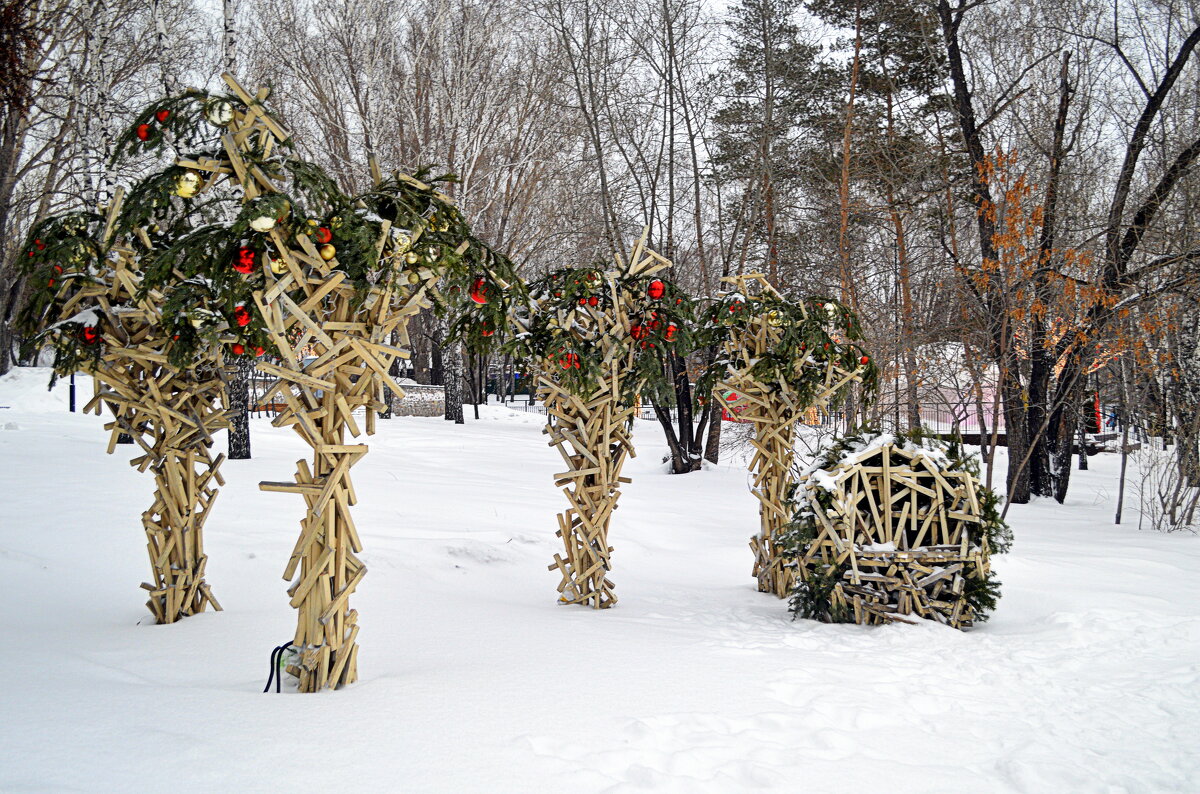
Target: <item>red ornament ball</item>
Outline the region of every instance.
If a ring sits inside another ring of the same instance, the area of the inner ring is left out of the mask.
[[[165,109],[160,109],[155,113],[155,117],[157,121],[161,123],[166,122],[170,115],[170,110],[163,108]]]
[[[254,270],[255,264],[256,253],[253,248],[243,247],[238,249],[237,255],[233,265],[234,270],[243,274],[249,274]]]
[[[240,343],[236,343],[231,346],[231,350],[233,354],[238,355],[242,355],[245,351],[245,347]]]
[[[315,238],[317,242],[323,244],[331,242],[332,238],[332,235],[329,229],[325,227],[319,227],[315,233]]]
[[[38,251],[44,250],[46,246],[45,246],[44,242],[39,239],[35,239],[34,244]]]
[[[136,128],[136,135],[139,140],[143,141],[147,141],[151,134],[151,125],[147,124],[139,124]]]
[[[244,327],[250,324],[251,321],[251,317],[250,313],[243,304],[238,304],[235,308],[233,314],[235,320],[239,327]]]
[[[88,345],[95,345],[100,339],[99,331],[93,326],[84,326],[80,335],[84,343]]]
[[[662,298],[665,292],[665,285],[661,280],[655,279],[650,282],[647,288],[647,296],[653,300],[658,300]]]
[[[488,302],[486,294],[487,292],[486,280],[482,277],[477,277],[473,283],[470,293],[470,297],[472,301],[478,304],[485,304]]]
[[[256,356],[260,357],[264,355],[265,351],[262,346],[256,346],[254,350]]]
[[[598,297],[593,295],[588,297],[587,302],[589,306],[594,307],[598,305]]]
[[[864,355],[860,358],[859,362],[861,365],[865,365],[869,363],[869,357]]]

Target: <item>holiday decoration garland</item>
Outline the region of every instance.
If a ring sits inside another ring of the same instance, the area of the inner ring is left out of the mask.
[[[898,438],[888,434],[865,432],[839,440],[799,475],[799,487],[792,505],[793,518],[779,538],[788,566],[798,573],[790,605],[795,616],[826,621],[865,623],[910,622],[905,616],[917,615],[961,629],[985,620],[999,598],[999,584],[990,566],[990,555],[1008,551],[1013,535],[998,514],[996,493],[978,483],[978,460],[964,454],[960,446],[912,435]]]
[[[836,302],[825,298],[790,301],[773,289],[763,274],[749,274],[725,279],[733,288],[710,308],[708,321],[699,333],[705,343],[718,346],[720,352],[699,383],[697,396],[716,394],[728,409],[754,425],[751,491],[760,502],[760,531],[749,542],[756,558],[753,570],[760,591],[784,597],[792,591],[794,575],[783,563],[778,537],[791,517],[786,504],[795,483],[791,476],[794,427],[810,407],[824,408],[837,404],[854,382],[862,382],[868,392],[874,387],[875,367],[857,342],[861,337],[854,314]]]

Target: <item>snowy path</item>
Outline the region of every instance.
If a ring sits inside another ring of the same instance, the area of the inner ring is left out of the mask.
[[[255,460],[225,463],[227,483],[208,526],[209,580],[224,609],[165,627],[149,626],[138,588],[148,566],[136,519],[150,499],[151,480],[103,453],[101,419],[65,413],[62,388],[47,396],[42,373],[25,371],[0,381],[0,523],[1,628],[11,647],[1,663],[0,791],[176,789],[186,791],[276,790],[298,786],[408,792],[793,791],[1132,791],[1200,791],[1200,616],[1200,539],[1110,526],[1116,461],[1100,455],[1078,480],[1067,508],[1046,504],[1013,507],[1014,551],[997,562],[1005,594],[992,621],[967,634],[932,625],[862,628],[791,621],[783,603],[753,591],[747,540],[757,523],[743,470],[732,465],[680,478],[662,473],[659,429],[639,424],[640,451],[611,533],[619,607],[604,613],[556,606],[548,563],[557,546],[551,527],[562,498],[550,482],[559,460],[541,436],[537,417],[488,408],[485,421],[457,427],[432,418],[384,421],[355,477],[368,574],[353,602],[362,615],[360,683],[340,692],[311,696],[261,694],[271,647],[290,638],[294,623],[280,575],[295,538],[301,500],[257,491],[259,479],[285,480],[306,449],[289,433],[255,423]]]

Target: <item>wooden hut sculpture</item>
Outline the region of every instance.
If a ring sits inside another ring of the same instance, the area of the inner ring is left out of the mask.
[[[349,471],[369,450],[365,444],[348,443],[347,437],[374,434],[376,414],[386,410],[386,390],[404,396],[388,372],[397,357],[406,357],[407,333],[408,318],[440,299],[439,280],[456,292],[477,294],[507,287],[508,263],[473,238],[451,200],[420,179],[398,174],[386,180],[372,164],[374,187],[360,197],[347,198],[319,168],[290,154],[289,134],[265,110],[266,88],[252,95],[226,74],[231,94],[204,100],[204,118],[222,128],[218,147],[175,163],[199,183],[196,194],[223,190],[241,203],[238,218],[219,235],[216,276],[238,273],[229,283],[229,301],[245,339],[237,342],[239,349],[253,345],[269,350],[279,363],[261,362],[257,368],[277,378],[263,397],[286,405],[272,423],[293,428],[312,449],[312,459],[298,461],[294,482],[262,482],[261,490],[299,494],[306,505],[299,536],[283,574],[299,618],[287,671],[297,677],[302,693],[337,687],[357,680],[358,614],[348,602],[367,570],[358,556],[363,546],[349,509],[357,502]],[[194,242],[201,249],[210,242],[200,237]]]
[[[797,615],[832,622],[887,623],[915,615],[957,628],[969,628],[995,606],[999,588],[991,572],[990,554],[1007,550],[1012,537],[996,511],[996,495],[979,484],[974,472],[958,453],[950,457],[933,441],[920,445],[884,435],[851,440],[842,444],[802,475],[795,506],[795,520],[782,540],[800,581],[791,605]]]
[[[821,298],[792,303],[775,290],[762,274],[752,273],[725,279],[732,287],[713,307],[710,324],[722,330],[722,349],[708,376],[726,409],[754,425],[751,491],[759,501],[760,531],[749,542],[754,555],[753,571],[759,591],[786,597],[794,587],[794,575],[784,567],[778,540],[782,529],[791,519],[787,501],[795,483],[792,473],[794,458],[793,440],[796,425],[810,408],[823,409],[843,398],[850,384],[870,377],[871,364],[857,344],[857,325],[852,313],[833,301]]]
[[[43,222],[31,233],[28,266],[36,286],[20,320],[39,346],[49,341],[55,349],[54,372],[66,376],[81,368],[94,376],[96,394],[83,410],[100,414],[102,405],[109,405],[115,418],[104,426],[111,433],[107,452],[112,453],[121,434],[128,434],[144,453],[130,461],[141,471],[152,470],[155,480],[154,502],[142,517],[153,580],[140,586],[149,593],[148,607],[158,623],[169,623],[219,605],[206,582],[203,528],[223,481],[218,471],[225,455],[212,456],[213,433],[227,427],[225,383],[220,346],[199,346],[183,363],[168,360],[174,343],[160,313],[165,296],[156,289],[143,290],[137,242],[152,247],[146,230],[139,226],[128,239],[114,238],[124,195],[119,191],[105,218],[81,212],[55,217]]]
[[[675,342],[680,324],[675,315],[683,300],[669,283],[653,276],[671,263],[646,247],[644,233],[625,263],[619,262],[617,271],[583,268],[558,270],[532,286],[529,315],[512,319],[523,333],[517,337],[523,352],[538,361],[537,394],[548,414],[545,432],[567,466],[565,471],[555,474],[555,485],[562,488],[570,506],[558,516],[557,535],[563,539],[564,550],[548,568],[561,574],[558,589],[560,603],[589,605],[596,609],[612,607],[617,601],[610,578],[612,548],[607,533],[620,496],[620,485],[631,481],[620,473],[627,457],[636,455],[630,435],[638,394],[661,349]]]

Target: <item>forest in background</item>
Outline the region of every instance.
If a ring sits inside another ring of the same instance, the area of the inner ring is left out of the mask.
[[[649,225],[649,245],[675,262],[671,277],[698,298],[717,296],[722,276],[761,270],[781,289],[835,296],[857,311],[882,376],[876,401],[852,404],[856,420],[901,429],[920,425],[937,409],[980,428],[984,448],[1002,432],[1010,449],[1008,469],[995,475],[1013,503],[1068,494],[1073,458],[1099,399],[1123,438],[1166,449],[1153,484],[1165,528],[1195,527],[1200,486],[1200,302],[1196,301],[1200,255],[1200,61],[1200,2],[1028,0],[741,0],[725,6],[694,0],[437,0],[318,3],[308,0],[153,0],[0,0],[0,374],[21,361],[11,324],[25,290],[19,267],[28,228],[50,212],[102,204],[155,163],[115,171],[109,163],[116,136],[148,101],[190,85],[217,87],[221,70],[273,89],[272,102],[308,157],[324,165],[348,193],[366,188],[371,158],[387,169],[456,174],[453,194],[478,235],[517,262],[527,279],[558,266],[613,260]],[[448,413],[461,412],[462,389],[478,389],[488,362],[467,361],[458,345],[440,345],[446,329],[431,315],[414,328],[414,376],[447,385]],[[663,423],[690,454],[702,450],[719,424],[708,409]]]

